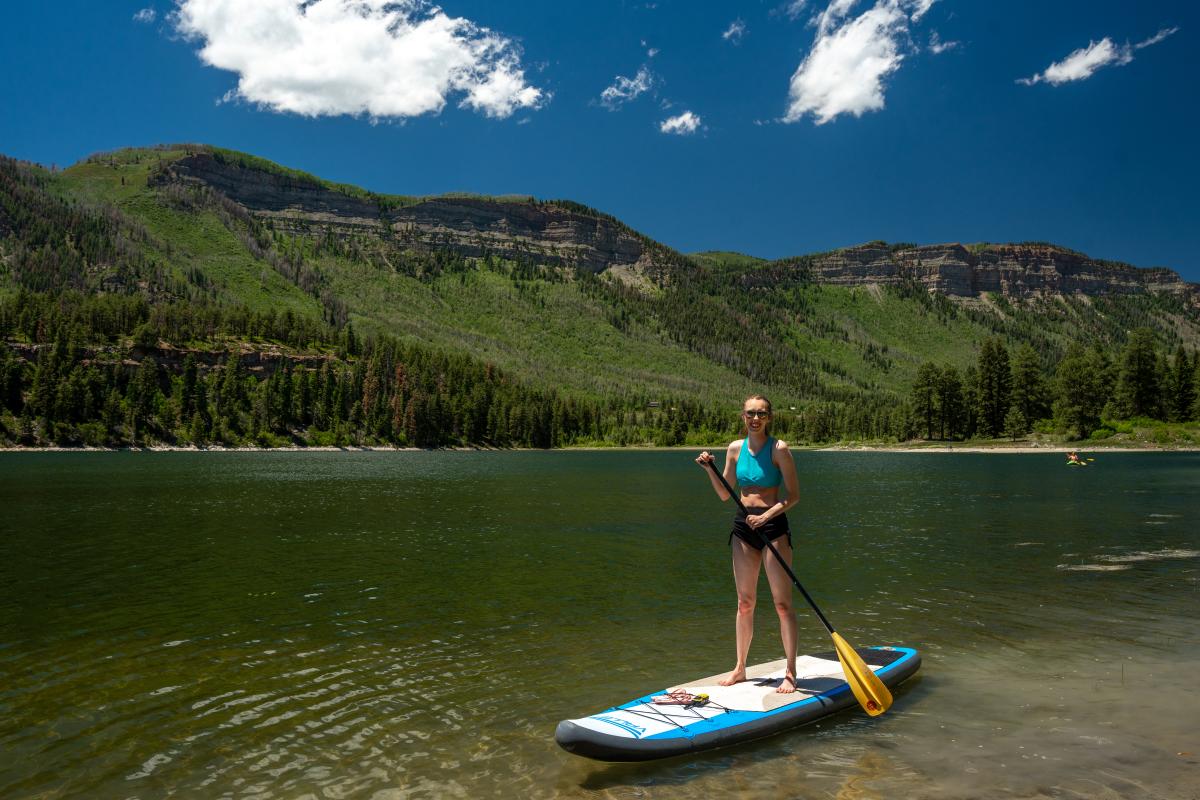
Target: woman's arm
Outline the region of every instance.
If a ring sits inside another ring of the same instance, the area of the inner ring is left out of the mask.
[[[705,471],[708,475],[714,491],[723,502],[729,500],[732,496],[719,481],[714,471],[708,468],[708,464],[715,461],[714,456],[705,450],[695,460]],[[736,476],[736,465],[740,444],[740,440],[731,443],[727,448],[723,474],[727,482],[732,484]]]
[[[772,455],[773,461],[780,471],[787,496],[779,500],[776,504],[761,515],[764,521],[784,513],[799,501],[799,489],[798,478],[793,458],[786,442],[777,439]]]

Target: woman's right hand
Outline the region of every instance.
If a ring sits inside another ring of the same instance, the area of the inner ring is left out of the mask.
[[[705,468],[710,464],[712,464],[715,460],[713,455],[707,451],[703,451],[694,461],[703,468]]]

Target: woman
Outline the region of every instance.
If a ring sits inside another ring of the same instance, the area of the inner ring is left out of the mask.
[[[744,516],[739,508],[730,536],[734,576],[738,602],[736,620],[736,666],[720,685],[730,685],[746,680],[746,662],[753,633],[753,620],[760,568],[764,560],[763,537],[769,541],[789,568],[792,560],[792,543],[785,511],[797,502],[799,493],[796,470],[787,444],[770,436],[771,403],[762,395],[753,395],[744,401],[742,415],[747,436],[728,445],[723,473],[727,482],[737,481],[742,502],[749,514]],[[786,661],[785,676],[777,690],[780,694],[796,692],[797,623],[792,603],[792,582],[776,558],[766,551],[766,574],[779,618]],[[706,450],[695,460],[709,475],[713,488],[723,502],[731,497],[709,466],[715,458]],[[787,495],[780,499],[780,483]]]

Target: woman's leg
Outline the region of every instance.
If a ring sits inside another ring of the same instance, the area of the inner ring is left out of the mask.
[[[753,622],[758,580],[762,558],[761,552],[748,545],[735,535],[731,542],[733,568],[737,598],[737,607],[735,627],[736,635],[736,653],[737,659],[735,668],[728,677],[720,681],[720,685],[731,685],[746,679],[746,662],[753,634]]]
[[[792,601],[793,593],[792,581],[777,559],[769,551],[764,549],[764,557],[767,576],[776,610],[780,619],[781,637],[787,662],[786,673],[792,681],[785,680],[776,691],[783,693],[795,692],[797,644],[797,622]],[[790,567],[792,560],[792,552],[787,536],[781,536],[771,542],[781,559]]]

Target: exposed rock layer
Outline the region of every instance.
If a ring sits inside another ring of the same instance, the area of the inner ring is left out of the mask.
[[[1079,253],[1045,244],[989,245],[971,248],[958,244],[949,244],[894,248],[882,243],[873,243],[814,257],[809,262],[812,278],[818,282],[845,285],[894,284],[913,279],[930,290],[953,296],[976,297],[985,291],[1019,298],[1040,294],[1076,294],[1094,295],[1143,293],[1148,291],[1176,293],[1196,300],[1200,295],[1200,286],[1185,282],[1176,272],[1164,268],[1144,269],[1121,263],[1091,259]]]
[[[258,215],[273,218],[278,229],[331,229],[341,235],[368,232],[397,239],[403,246],[416,248],[449,248],[467,256],[480,257],[490,254],[499,258],[535,260],[541,263],[579,267],[597,272],[616,266],[649,266],[653,248],[633,231],[610,219],[565,208],[557,204],[528,201],[462,197],[435,197],[400,206],[370,195],[351,196],[311,181],[225,163],[207,154],[197,154],[172,163],[165,176],[167,180],[202,182]]]
[[[220,192],[258,216],[272,219],[277,229],[314,232],[328,229],[342,236],[364,233],[392,239],[398,246],[420,250],[449,249],[471,257],[493,256],[583,268],[595,272],[613,269],[622,276],[664,267],[673,252],[648,240],[613,219],[553,203],[451,196],[420,199],[405,205],[374,195],[349,195],[315,181],[236,165],[202,152],[173,162],[159,180],[202,183]],[[977,297],[985,291],[1018,298],[1044,294],[1102,295],[1169,291],[1200,307],[1200,286],[1183,281],[1177,273],[1166,268],[1144,269],[1125,264],[1093,259],[1072,251],[1045,244],[966,246],[956,244],[898,247],[876,242],[794,261],[817,282],[842,285],[896,284],[914,280],[929,290],[956,297]]]

